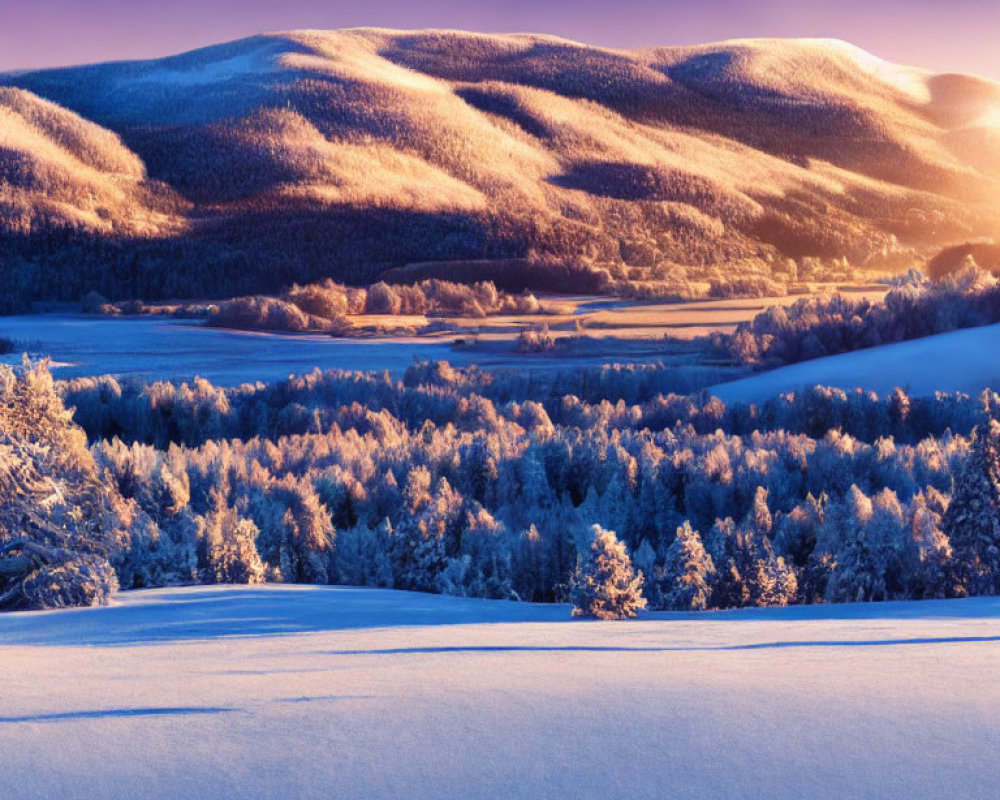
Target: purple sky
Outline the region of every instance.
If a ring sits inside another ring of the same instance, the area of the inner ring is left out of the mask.
[[[944,71],[965,71],[1000,79],[1000,49],[996,43],[1000,24],[1000,0],[498,0],[492,3],[475,0],[0,0],[0,70],[158,56],[265,31],[307,27],[332,28],[368,25],[403,28],[447,27],[496,32],[544,32],[611,47],[690,43],[751,36],[818,36],[844,38],[888,59]]]

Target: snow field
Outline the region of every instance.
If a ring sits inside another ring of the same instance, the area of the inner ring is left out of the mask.
[[[113,608],[0,616],[5,680],[0,703],[0,739],[6,743],[0,796],[21,798],[340,797],[392,798],[547,797],[986,798],[995,796],[995,754],[1000,732],[1000,599],[767,609],[701,614],[654,614],[626,624],[570,621],[568,607],[471,600],[357,588],[269,586],[260,588],[198,587],[123,593]]]

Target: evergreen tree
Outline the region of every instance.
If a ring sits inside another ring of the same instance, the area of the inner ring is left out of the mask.
[[[900,592],[902,587],[899,577],[899,566],[907,534],[903,512],[896,495],[887,488],[870,501],[857,487],[853,485],[848,501],[849,507],[856,510],[849,518],[849,526],[842,534],[842,544],[837,554],[837,568],[828,585],[826,598],[831,602],[859,602],[888,600],[894,591]]]
[[[776,556],[769,537],[773,527],[773,519],[767,504],[767,490],[757,487],[751,507],[744,521],[735,527],[731,519],[716,522],[708,537],[710,551],[716,566],[716,575],[712,590],[712,605],[721,608],[755,606],[783,606],[794,600],[798,590],[798,583],[794,568],[786,563],[782,557]]]
[[[56,392],[47,365],[32,366],[26,363],[20,368],[0,367],[0,609],[48,608],[106,603],[119,584],[110,561],[131,545],[129,510],[114,483],[101,475],[87,446],[84,432],[71,422],[71,416]],[[147,536],[136,530],[137,551],[147,547]]]
[[[946,596],[948,589],[948,570],[952,554],[950,542],[942,530],[942,520],[948,505],[947,497],[929,486],[913,498],[910,517],[911,545],[907,567],[910,596],[918,598],[936,598]]]
[[[973,443],[969,456],[956,475],[952,498],[942,521],[942,528],[951,545],[953,555],[950,582],[950,593],[959,596],[1000,593],[1000,424],[991,419],[987,425],[978,427],[973,434]]]
[[[602,620],[619,620],[633,617],[648,604],[642,594],[643,578],[642,572],[635,573],[624,544],[617,539],[615,533],[594,525],[591,529],[593,539],[587,556],[574,577],[571,589],[571,598],[574,605],[573,615],[589,617]]]
[[[692,529],[690,523],[686,522],[677,530],[675,539],[666,550],[663,566],[656,569],[655,591],[657,607],[676,610],[703,610],[708,607],[715,567],[711,557],[706,551],[697,532]]]

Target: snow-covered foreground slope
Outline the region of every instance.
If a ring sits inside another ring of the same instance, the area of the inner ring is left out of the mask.
[[[976,394],[986,387],[997,388],[1000,384],[1000,324],[955,331],[924,338],[802,362],[736,381],[711,387],[709,391],[727,402],[759,402],[782,392],[795,391],[818,384],[849,390],[859,387],[886,395],[896,387],[907,389],[911,395],[929,395],[938,391]]]
[[[0,616],[3,687],[0,697],[0,737],[4,754],[0,796],[21,798],[366,797],[900,798],[995,798],[1000,730],[1000,599],[655,616],[628,623],[570,622],[568,608],[469,600],[364,589],[272,586],[261,588],[186,588],[124,594],[112,608]]]

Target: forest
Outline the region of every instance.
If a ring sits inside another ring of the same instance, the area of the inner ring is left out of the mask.
[[[917,269],[892,280],[896,284],[881,300],[855,299],[840,293],[806,297],[789,306],[771,306],[748,323],[741,323],[733,334],[714,335],[711,346],[718,354],[730,357],[737,363],[770,367],[948,332],[954,330],[1000,322],[1000,284],[994,274],[979,267],[971,255],[955,270],[929,282]]]
[[[138,385],[107,377],[55,382],[44,364],[3,369],[2,391],[22,412],[5,414],[5,474],[30,476],[40,495],[23,495],[0,519],[0,606],[11,608],[100,602],[114,589],[196,582],[260,582],[339,583],[541,602],[567,600],[579,586],[579,567],[595,541],[621,551],[642,577],[642,596],[650,608],[693,609],[958,596],[994,592],[1000,575],[1000,424],[1000,399],[992,393],[911,398],[899,389],[888,397],[820,388],[757,405],[728,407],[710,396],[669,394],[669,370],[657,367],[599,368],[533,375],[453,368],[441,362],[414,364],[400,381],[377,373],[319,372],[275,384],[219,388],[207,383]],[[19,521],[27,508],[33,516],[27,537]]]

